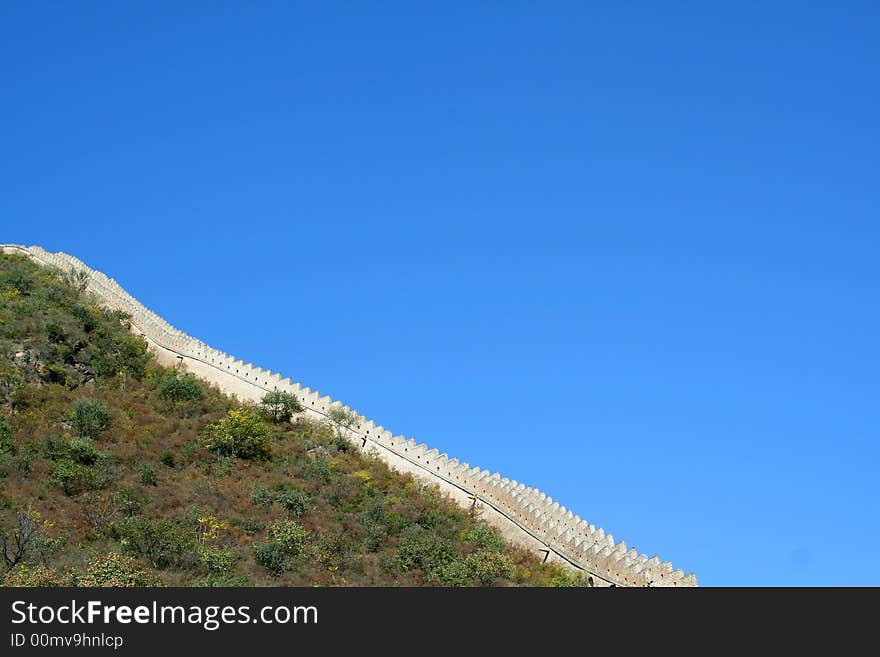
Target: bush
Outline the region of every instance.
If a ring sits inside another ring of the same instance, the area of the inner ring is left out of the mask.
[[[334,444],[339,451],[346,452],[350,449],[351,445],[349,441],[353,434],[353,430],[356,426],[359,418],[354,413],[346,411],[341,408],[335,408],[330,410],[328,416],[335,435]]]
[[[454,545],[449,541],[440,537],[433,533],[416,527],[407,529],[398,546],[397,557],[403,570],[419,569],[429,574],[457,559],[457,554]]]
[[[102,402],[83,399],[78,399],[74,406],[72,421],[75,433],[82,438],[95,439],[101,436],[111,425],[112,417],[109,411]]]
[[[269,526],[270,541],[254,546],[254,556],[256,561],[267,570],[277,575],[292,569],[294,559],[302,554],[305,546],[305,541],[309,538],[309,533],[293,520],[280,520],[273,523]]]
[[[242,530],[246,535],[251,536],[255,535],[263,531],[264,527],[263,523],[253,518],[248,518],[241,522],[241,526]]]
[[[332,481],[333,470],[329,462],[324,457],[315,457],[309,461],[305,468],[305,473],[310,477],[329,483]]]
[[[150,587],[161,586],[161,579],[145,570],[137,560],[129,556],[112,553],[98,557],[90,563],[85,574],[80,577],[77,584],[83,587]]]
[[[91,364],[97,376],[103,378],[111,378],[122,372],[129,374],[138,380],[142,379],[145,373],[146,366],[150,359],[146,341],[142,338],[129,334],[124,327],[127,320],[122,315],[115,318],[121,323],[124,330],[110,331],[99,329],[94,338],[94,354]]]
[[[122,520],[118,527],[124,548],[127,552],[144,558],[157,569],[182,566],[192,551],[194,540],[192,533],[176,521],[164,519],[153,519],[140,516],[133,516]]]
[[[45,457],[49,460],[54,461],[69,457],[69,444],[65,439],[50,435],[45,437],[43,450]]]
[[[98,319],[93,311],[85,305],[77,305],[71,308],[71,313],[79,322],[84,332],[90,333],[98,327]]]
[[[287,556],[280,547],[271,542],[268,542],[255,545],[253,550],[255,561],[272,574],[279,575],[289,569],[289,562]]]
[[[287,510],[292,517],[297,518],[301,516],[305,513],[309,500],[309,495],[303,491],[288,485],[283,484],[276,487],[276,494],[275,498],[278,503]]]
[[[135,467],[135,471],[138,475],[142,484],[152,486],[156,486],[157,482],[157,477],[155,469],[150,464],[141,464]]]
[[[160,462],[165,466],[173,470],[176,466],[176,462],[174,454],[170,452],[164,452],[160,458]]]
[[[203,436],[203,447],[221,456],[233,456],[244,459],[264,459],[270,456],[269,440],[271,432],[254,410],[247,408],[231,409],[225,418],[206,427]]]
[[[63,343],[68,339],[63,328],[54,323],[50,323],[46,325],[45,329],[48,341],[54,343]]]
[[[7,573],[3,581],[3,586],[10,587],[60,587],[69,585],[68,579],[50,568],[40,564],[30,566],[22,562],[15,568]]]
[[[260,506],[270,506],[273,502],[273,498],[269,490],[266,486],[259,484],[255,485],[250,498],[253,504]]]
[[[0,415],[0,454],[11,452],[13,451],[13,432],[4,415]]]
[[[286,554],[293,556],[298,556],[302,551],[306,540],[310,534],[295,521],[291,520],[279,520],[272,523],[269,527],[270,536],[273,543],[280,546]]]
[[[140,514],[144,506],[147,502],[146,498],[135,489],[129,486],[120,486],[113,496],[114,507],[119,513],[125,517],[132,517]]]
[[[304,408],[298,400],[296,396],[292,394],[278,391],[274,391],[266,394],[261,401],[261,407],[264,413],[274,422],[289,421],[293,415],[303,412]]]
[[[431,572],[430,581],[441,586],[458,587],[462,587],[471,586],[475,580],[470,567],[460,560],[456,559],[443,564]]]
[[[505,553],[492,550],[480,550],[468,556],[465,562],[473,575],[480,581],[483,586],[490,586],[499,578],[509,578],[513,572],[513,564],[509,556]]]
[[[593,587],[592,579],[588,573],[580,571],[572,572],[561,568],[551,577],[551,585],[555,587]]]
[[[189,374],[183,375],[174,375],[163,380],[159,385],[159,396],[163,399],[174,402],[187,401],[201,399],[205,396],[202,387],[195,377]]]
[[[67,443],[67,457],[79,464],[90,466],[95,464],[99,461],[107,458],[110,456],[105,452],[97,449],[94,445],[91,440],[84,438],[75,438]]]
[[[355,551],[355,546],[349,535],[344,532],[335,532],[322,538],[312,551],[314,557],[323,568],[334,573],[351,561]]]
[[[495,529],[486,525],[480,524],[476,524],[466,532],[464,538],[465,542],[477,548],[499,551],[504,550],[504,540],[500,533]]]
[[[98,479],[95,470],[90,466],[84,465],[68,458],[64,458],[55,462],[50,481],[58,487],[68,496],[75,496],[87,490],[98,488]]]
[[[67,373],[63,367],[53,364],[48,364],[45,369],[45,380],[49,383],[55,383],[63,386],[67,384],[68,380],[68,376]]]
[[[209,546],[202,546],[199,550],[199,563],[209,574],[220,575],[228,575],[231,571],[238,557],[233,551],[217,547]]]

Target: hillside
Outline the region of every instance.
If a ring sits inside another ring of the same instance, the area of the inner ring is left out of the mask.
[[[7,585],[181,585],[185,586],[324,585],[386,586],[393,585],[577,585],[585,580],[505,543],[499,533],[428,486],[352,448],[345,435],[348,419],[343,411],[324,422],[306,418],[296,400],[284,395],[260,405],[240,402],[191,375],[157,364],[143,339],[130,333],[126,314],[99,308],[79,277],[40,267],[23,256],[0,255],[0,544],[3,554],[0,573]]]

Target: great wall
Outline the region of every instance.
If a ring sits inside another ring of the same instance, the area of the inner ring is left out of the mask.
[[[141,334],[162,364],[182,367],[242,400],[259,401],[266,392],[274,390],[289,392],[297,396],[308,414],[324,419],[333,408],[341,408],[355,415],[358,423],[350,433],[350,440],[360,449],[373,455],[395,470],[410,473],[420,480],[437,486],[458,504],[466,508],[478,507],[484,520],[499,529],[509,541],[586,573],[589,584],[597,586],[697,586],[697,578],[655,557],[649,557],[584,520],[536,489],[459,461],[413,440],[398,436],[341,403],[270,371],[239,360],[179,331],[128,294],[116,281],[89,267],[76,258],[61,252],[51,253],[37,246],[0,245],[4,253],[20,253],[39,263],[67,272],[86,272],[88,289],[104,307],[129,313],[133,332]]]

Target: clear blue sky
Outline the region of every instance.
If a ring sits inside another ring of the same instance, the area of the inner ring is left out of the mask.
[[[107,273],[171,323],[214,346],[338,397],[390,429],[539,488],[628,543],[698,574],[702,584],[877,584],[880,397],[880,214],[880,9],[872,2],[380,3],[155,3],[0,3],[0,239],[64,250]]]

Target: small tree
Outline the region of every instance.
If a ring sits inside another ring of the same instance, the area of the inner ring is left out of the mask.
[[[272,391],[263,396],[262,401],[262,408],[264,412],[275,424],[284,421],[289,421],[293,415],[303,412],[304,408],[295,395],[279,391]]]
[[[18,564],[22,562],[38,562],[43,560],[46,555],[59,548],[64,541],[50,539],[47,533],[52,528],[53,523],[43,519],[38,511],[28,507],[17,512],[15,522],[11,530],[0,527],[0,548],[7,570],[11,570]]]
[[[309,503],[309,495],[305,492],[286,484],[282,484],[276,487],[276,494],[275,498],[279,504],[285,508],[292,517],[297,518],[304,514]]]
[[[483,586],[490,586],[499,578],[508,578],[512,575],[514,568],[510,557],[505,553],[493,550],[481,549],[468,556],[465,561],[467,566]]]
[[[277,575],[293,568],[293,559],[303,554],[306,540],[311,535],[294,520],[280,520],[273,523],[269,526],[270,540],[255,546],[254,551],[255,560],[262,566],[272,573]]]
[[[268,458],[270,454],[269,440],[271,432],[256,412],[249,408],[231,409],[225,418],[206,427],[203,436],[203,446],[219,456],[233,456],[244,459],[251,459]]]
[[[95,439],[99,437],[110,427],[112,420],[111,413],[102,402],[84,399],[80,399],[75,403],[71,420],[76,434],[82,438]]]
[[[358,420],[357,416],[353,413],[340,408],[333,408],[328,414],[328,418],[335,433],[336,439],[335,443],[337,448],[341,451],[347,451],[350,445],[349,441],[353,433],[353,429],[357,426]]]
[[[163,380],[159,385],[159,394],[162,399],[174,402],[197,400],[203,398],[204,394],[201,386],[194,376],[188,374],[182,375],[176,374]]]

